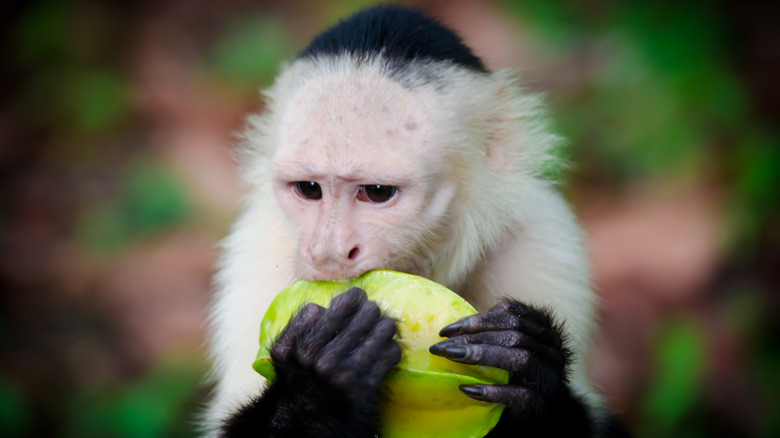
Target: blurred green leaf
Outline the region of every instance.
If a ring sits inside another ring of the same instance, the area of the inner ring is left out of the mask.
[[[778,210],[777,196],[780,185],[780,141],[754,131],[742,136],[742,143],[738,151],[738,173],[735,188],[739,194],[739,198],[747,200],[751,203],[755,212],[763,222],[771,212]]]
[[[34,6],[17,24],[16,32],[18,43],[16,50],[17,60],[21,66],[28,67],[46,65],[61,61],[67,57],[71,51],[69,38],[72,15],[66,2],[58,1],[43,1]]]
[[[12,437],[13,436],[24,436],[23,432],[28,429],[31,418],[31,413],[29,407],[22,391],[15,385],[11,379],[5,376],[0,376],[0,436]]]
[[[135,169],[128,179],[123,195],[122,213],[139,233],[148,234],[185,220],[191,211],[191,204],[187,197],[183,184],[172,174],[163,169],[149,166],[145,166]]]
[[[87,211],[80,224],[80,240],[86,247],[100,252],[114,251],[136,239],[147,237],[175,225],[186,221],[192,211],[192,203],[188,197],[183,184],[169,171],[151,163],[143,163],[130,167],[119,188],[116,197],[93,207]]]
[[[706,369],[707,348],[705,332],[692,320],[678,320],[670,323],[659,334],[655,349],[655,376],[646,396],[643,412],[650,436],[668,436],[676,427],[680,427],[686,417],[693,414],[699,402]]]
[[[733,185],[725,212],[726,228],[725,244],[728,249],[739,256],[753,257],[754,251],[763,235],[773,227],[772,222],[780,217],[780,205],[777,201],[777,189],[780,185],[780,138],[762,132],[755,128],[751,130],[742,132],[739,139],[739,146],[728,165],[733,176]]]
[[[290,44],[291,38],[279,21],[271,17],[250,17],[243,20],[233,23],[214,45],[207,57],[207,67],[216,73],[225,86],[235,88],[239,92],[243,92],[247,89],[253,89],[264,83],[268,82],[276,74],[280,63],[293,55],[293,50]]]
[[[204,370],[200,362],[190,358],[191,363],[176,362],[159,364],[140,379],[123,385],[86,389],[72,396],[68,406],[69,425],[63,435],[75,437],[115,437],[119,438],[150,437],[189,437],[194,435],[195,422],[194,411],[197,404],[201,401],[200,383]]]
[[[619,20],[620,28],[643,53],[645,60],[653,66],[653,70],[671,86],[675,95],[694,115],[703,115],[712,118],[719,123],[734,123],[746,114],[747,104],[743,92],[730,68],[721,16],[706,2],[694,1],[682,2],[640,2],[624,8]]]
[[[523,18],[524,21],[533,26],[535,31],[544,37],[545,42],[565,46],[576,43],[577,36],[582,35],[579,31],[582,26],[582,17],[578,17],[572,8],[572,3],[541,0],[529,0],[521,1],[507,0],[501,3],[510,13]]]
[[[107,69],[93,69],[93,70],[74,72],[65,79],[63,85],[61,105],[64,109],[64,116],[80,130],[88,132],[103,132],[114,127],[128,112],[128,99],[126,94],[127,86],[119,76]]]
[[[734,285],[724,298],[724,318],[729,328],[742,341],[741,348],[746,362],[744,372],[747,378],[755,388],[758,396],[756,405],[761,406],[763,412],[762,419],[758,425],[760,432],[756,436],[769,438],[780,436],[780,364],[780,351],[777,347],[780,337],[773,328],[774,324],[771,315],[766,312],[767,307],[771,305],[768,298],[773,291],[768,291],[746,279],[742,279],[740,283]]]

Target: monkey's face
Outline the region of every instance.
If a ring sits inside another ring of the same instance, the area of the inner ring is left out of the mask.
[[[277,147],[272,164],[274,191],[280,206],[297,230],[298,239],[295,264],[300,277],[312,280],[329,280],[355,277],[371,269],[390,269],[425,274],[426,255],[436,243],[455,191],[455,183],[447,180],[448,170],[439,141],[440,122],[434,118],[436,102],[428,93],[404,88],[399,84],[378,74],[336,74],[311,78],[290,100],[281,116]]]

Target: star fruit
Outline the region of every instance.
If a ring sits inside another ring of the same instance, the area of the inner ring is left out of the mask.
[[[442,327],[477,312],[466,300],[445,287],[422,277],[391,271],[371,271],[358,278],[344,282],[311,281],[299,280],[279,293],[267,311],[261,325],[259,352],[253,368],[272,383],[276,377],[269,351],[273,342],[300,308],[311,301],[326,307],[332,298],[352,287],[365,289],[369,299],[377,303],[383,314],[397,320],[398,331],[396,338],[402,349],[402,360],[390,373],[383,386],[384,403],[381,409],[380,436],[386,438],[483,437],[496,425],[503,410],[503,405],[478,401],[468,397],[459,390],[459,385],[482,384],[507,384],[508,372],[495,368],[463,364],[430,354],[427,348],[444,339],[437,334]]]

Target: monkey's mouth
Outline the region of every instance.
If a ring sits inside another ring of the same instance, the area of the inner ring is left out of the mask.
[[[375,267],[364,269],[345,272],[346,271],[325,271],[313,270],[306,272],[299,272],[298,278],[309,281],[325,281],[343,283],[347,283],[356,279],[371,271],[376,271],[380,270],[400,272],[425,277],[425,271],[422,267],[415,264],[407,264],[403,265],[395,264],[391,266],[389,265]]]
[[[299,278],[309,281],[328,281],[333,282],[346,283],[359,277],[372,269],[366,269],[368,270],[344,271],[339,270],[337,271],[330,271],[312,270],[300,272]]]

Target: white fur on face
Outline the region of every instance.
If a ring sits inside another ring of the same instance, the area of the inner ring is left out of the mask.
[[[434,224],[444,216],[452,196],[436,196],[449,185],[441,177],[447,173],[441,140],[436,134],[445,131],[430,115],[440,98],[429,91],[408,89],[378,72],[347,71],[342,73],[312,78],[293,97],[281,119],[277,150],[272,162],[274,191],[279,204],[298,231],[298,245],[295,264],[302,277],[315,280],[330,280],[354,277],[372,269],[417,270],[411,263],[419,237],[408,234],[426,210],[436,217],[428,217]],[[386,203],[371,203],[358,200],[358,192],[363,185],[388,185],[396,188],[396,195]],[[304,200],[296,191],[295,182],[310,181],[318,183],[323,194],[320,200]],[[429,209],[428,201],[437,199],[436,209]],[[428,223],[425,228],[433,230],[436,226]]]

